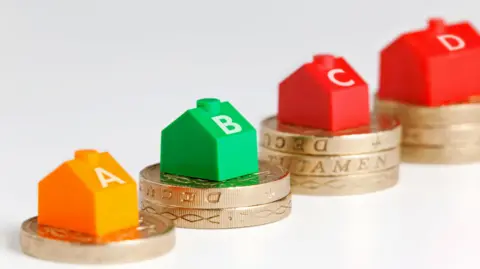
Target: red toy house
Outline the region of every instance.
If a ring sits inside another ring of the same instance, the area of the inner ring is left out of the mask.
[[[480,95],[480,37],[474,28],[467,22],[462,22],[457,24],[447,25],[440,19],[431,19],[427,29],[403,34],[389,45],[381,52],[380,61],[380,78],[378,95],[379,99],[390,100],[417,105],[428,106],[438,106],[467,101],[471,96]]]
[[[314,57],[313,62],[305,64],[279,84],[279,101],[277,118],[281,123],[322,129],[332,131],[336,131],[353,128],[370,124],[370,119],[368,85],[353,69],[343,58],[329,55],[319,55]]]

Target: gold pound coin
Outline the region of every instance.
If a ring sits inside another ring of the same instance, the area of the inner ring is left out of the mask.
[[[410,163],[437,164],[462,164],[478,162],[480,161],[480,145],[468,145],[456,146],[438,147],[416,146],[402,146],[402,161]]]
[[[40,259],[60,262],[82,264],[103,264],[122,263],[138,261],[149,259],[162,255],[170,251],[175,246],[175,236],[173,223],[168,219],[143,213],[140,213],[140,225],[136,228],[127,229],[108,235],[101,237],[97,237],[67,230],[46,226],[38,225],[36,217],[27,220],[21,225],[20,240],[22,251],[26,254]]]
[[[400,161],[400,151],[398,147],[373,153],[367,153],[354,155],[334,156],[313,156],[289,154],[271,150],[261,147],[259,158],[270,162],[277,165],[281,165],[295,175],[312,176],[334,176],[349,175],[374,172],[388,169],[399,165]]]
[[[316,176],[302,176],[291,174],[292,193],[295,194],[314,195],[329,196],[352,195],[374,192],[387,189],[396,185],[399,177],[399,171],[398,167],[394,167],[387,170],[364,174],[341,176],[328,176],[324,177]]]
[[[470,102],[466,103],[434,107],[421,106],[405,104],[394,101],[385,100],[381,100],[376,97],[374,107],[377,114],[388,115],[398,118],[404,127],[409,126],[447,126],[456,124],[473,123],[480,123],[480,103],[473,98]]]
[[[141,171],[139,183],[140,195],[144,198],[155,201],[160,204],[168,206],[173,206],[191,208],[201,208],[205,209],[212,208],[225,208],[250,206],[269,203],[285,197],[290,193],[290,176],[287,170],[277,165],[271,164],[265,161],[259,161],[259,172],[221,182],[193,178],[162,173],[161,172],[160,164],[155,164],[147,167]]]
[[[471,123],[467,124],[459,124],[442,127],[403,127],[403,136],[402,143],[403,145],[418,146],[458,146],[474,144],[480,145],[480,123]]]
[[[157,215],[171,219],[174,223],[176,227],[184,228],[205,229],[214,229],[237,228],[263,225],[275,222],[285,218],[291,213],[291,193],[285,197],[279,200],[267,204],[245,207],[228,208],[218,209],[201,209],[174,207],[162,205],[154,201],[144,198],[141,203],[141,209],[150,214]]]
[[[330,132],[323,130],[283,124],[279,123],[275,117],[271,117],[262,121],[260,130],[261,136],[260,145],[268,149],[285,153],[307,155],[336,155],[359,154],[380,151],[395,148],[400,144],[401,132],[401,127],[398,121],[391,117],[382,115],[378,116],[373,115],[370,126],[366,126],[337,132]]]

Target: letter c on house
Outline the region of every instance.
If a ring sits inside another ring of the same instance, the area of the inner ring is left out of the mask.
[[[450,34],[446,34],[442,35],[438,35],[437,38],[442,44],[444,46],[450,51],[454,51],[459,50],[465,47],[465,42],[460,37]],[[450,39],[450,41],[454,40],[454,42],[453,44],[449,42]]]
[[[330,81],[331,81],[335,84],[340,86],[347,87],[351,86],[355,84],[354,80],[351,79],[347,81],[340,81],[334,77],[338,73],[345,73],[345,71],[341,69],[331,69],[327,74],[328,77]]]

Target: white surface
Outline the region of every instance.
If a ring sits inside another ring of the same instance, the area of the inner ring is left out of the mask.
[[[344,56],[372,86],[376,88],[378,51],[403,31],[423,27],[429,15],[441,15],[450,21],[467,19],[479,26],[478,1],[444,0],[282,1],[245,0],[241,1],[117,1],[87,0],[79,1],[45,0],[41,1],[1,0],[0,5],[0,157],[2,186],[0,190],[0,268],[88,268],[84,266],[55,264],[30,258],[20,252],[18,242],[19,224],[36,213],[36,182],[71,155],[75,149],[85,147],[107,150],[135,177],[144,166],[159,160],[159,131],[183,111],[195,105],[195,99],[203,97],[216,97],[229,100],[254,124],[276,111],[276,84],[316,52],[330,52]],[[401,165],[401,183],[395,189],[375,194],[343,198],[295,197],[292,216],[285,221],[262,227],[223,231],[177,230],[177,247],[169,255],[150,261],[122,266],[118,268],[277,268],[346,268],[350,269],[479,268],[478,247],[480,240],[480,164],[459,166]]]

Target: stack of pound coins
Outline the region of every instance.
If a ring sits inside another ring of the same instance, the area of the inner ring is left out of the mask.
[[[154,164],[143,169],[140,173],[139,184],[141,199],[141,210],[146,213],[162,216],[172,220],[176,227],[184,228],[207,229],[237,228],[262,225],[278,221],[287,217],[291,211],[290,176],[287,170],[277,165],[273,165],[263,161],[259,161],[259,172],[246,175],[224,181],[214,181],[162,173],[160,164]]]
[[[383,49],[380,55],[380,65],[379,86],[374,107],[377,112],[397,117],[403,126],[402,153],[402,161],[415,163],[448,164],[470,163],[480,161],[480,105],[476,96],[480,96],[480,82],[478,72],[480,68],[480,48],[474,44],[480,43],[480,35],[472,25],[466,21],[450,24],[439,18],[430,18],[425,28],[407,32],[402,34]]]
[[[397,183],[399,175],[398,167],[400,159],[399,150],[401,127],[398,121],[391,117],[371,115],[368,84],[362,78],[344,58],[328,54],[317,54],[311,61],[304,64],[280,83],[278,90],[278,108],[276,116],[265,119],[260,125],[260,159],[266,160],[273,164],[280,165],[291,172],[292,193],[319,195],[350,195],[372,192],[392,187]]]
[[[384,116],[373,116],[370,125],[353,129],[333,132],[317,129],[301,127],[279,123],[276,117],[267,118],[261,124],[260,159],[266,160],[273,164],[280,164],[291,172],[291,181],[292,193],[297,194],[324,195],[351,195],[379,191],[393,186],[398,182],[400,155],[399,149],[401,134],[401,127],[396,119]]]
[[[476,102],[475,98],[471,98],[470,102],[434,107],[414,105],[388,100],[380,100],[377,96],[375,104],[375,110],[379,113],[396,117],[401,122],[403,127],[402,142],[402,161],[416,163],[445,164],[455,164],[476,162],[480,161],[480,103]]]

